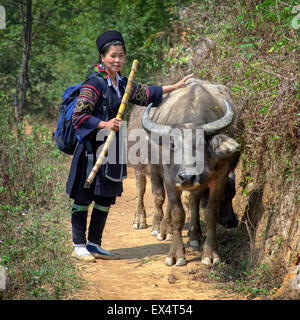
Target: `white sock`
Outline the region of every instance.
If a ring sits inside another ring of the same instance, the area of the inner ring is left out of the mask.
[[[74,249],[77,255],[78,254],[80,256],[90,255],[89,251],[86,249],[86,245],[82,244],[74,244]]]

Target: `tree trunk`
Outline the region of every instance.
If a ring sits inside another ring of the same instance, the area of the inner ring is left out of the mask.
[[[27,83],[28,63],[30,54],[30,50],[32,37],[32,0],[27,0],[26,2],[25,11],[23,5],[23,0],[19,0],[19,8],[23,26],[23,54],[21,67],[16,88],[15,105],[15,115],[18,120],[22,118],[24,105],[26,100]]]

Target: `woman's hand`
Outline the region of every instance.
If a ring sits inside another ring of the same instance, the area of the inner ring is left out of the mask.
[[[185,76],[183,79],[176,83],[172,85],[164,86],[162,87],[163,91],[163,94],[171,92],[184,86],[185,85],[187,80],[193,77],[193,74],[192,74]]]
[[[174,85],[176,89],[183,87],[186,83],[187,80],[193,77],[193,74],[191,74],[184,77],[184,78],[175,84]]]
[[[117,131],[119,130],[121,125],[122,119],[118,118],[114,118],[108,121],[100,121],[97,127],[99,129],[108,129],[112,130]]]

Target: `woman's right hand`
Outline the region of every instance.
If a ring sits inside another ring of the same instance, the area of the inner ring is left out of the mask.
[[[119,130],[121,125],[122,119],[118,118],[114,118],[108,121],[100,121],[97,127],[99,129],[108,129],[112,130],[117,131]]]

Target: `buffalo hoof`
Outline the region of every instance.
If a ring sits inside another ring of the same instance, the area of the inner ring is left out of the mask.
[[[209,266],[215,265],[220,263],[221,261],[219,257],[215,257],[212,259],[208,257],[206,257],[202,259],[201,262],[203,264]]]
[[[133,223],[133,228],[136,229],[143,229],[147,228],[147,224],[145,223],[139,223],[141,224],[137,223]]]
[[[157,240],[162,241],[166,239],[166,236],[164,234],[160,233],[158,233],[157,238]]]
[[[152,230],[152,235],[154,236],[158,236],[158,230]]]
[[[168,233],[165,240],[168,241],[172,241],[172,234]]]
[[[175,264],[175,258],[173,257],[167,257],[165,261],[165,263],[167,266],[171,266]]]
[[[216,265],[220,263],[221,261],[222,260],[218,257],[214,257],[216,258],[213,258],[213,265]]]
[[[205,257],[205,258],[201,260],[201,263],[205,265],[210,266],[212,265],[211,259],[209,257]]]
[[[198,248],[201,246],[200,243],[200,241],[198,240],[189,240],[189,243],[191,247]]]
[[[176,266],[182,266],[186,265],[186,259],[184,258],[178,258],[176,264]]]

